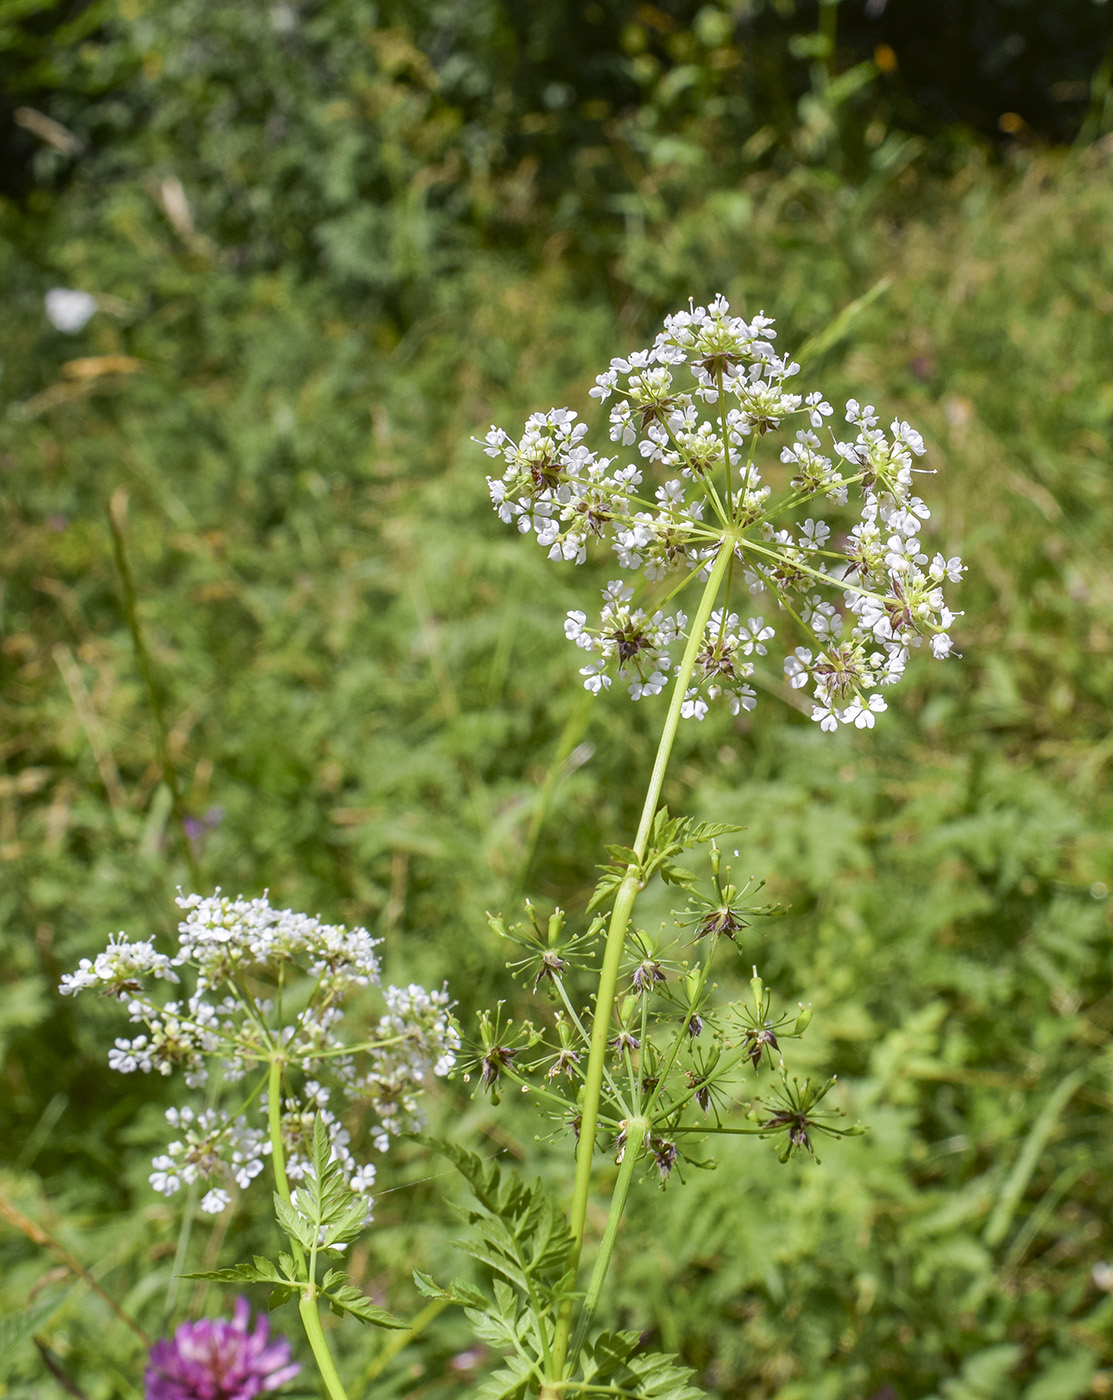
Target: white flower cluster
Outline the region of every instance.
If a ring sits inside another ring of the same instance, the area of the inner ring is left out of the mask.
[[[636,699],[658,693],[666,685],[671,666],[668,648],[686,624],[684,613],[668,616],[659,611],[648,617],[643,610],[629,606],[634,589],[619,580],[610,582],[603,591],[604,603],[599,628],[588,628],[586,614],[581,611],[570,611],[565,623],[565,635],[582,649],[598,654],[596,662],[581,669],[586,688],[596,693],[610,685],[612,680],[606,669],[613,663],[619,677],[628,682],[631,695]]]
[[[446,990],[382,987],[375,941],[365,929],[327,925],[314,916],[271,908],[268,899],[230,899],[217,891],[213,896],[183,895],[176,900],[183,912],[176,955],[158,953],[150,941],[129,941],[124,933],[113,936],[106,950],[61,980],[63,995],[90,989],[126,1002],[130,1021],[145,1028],[132,1038],[117,1038],[108,1063],[122,1073],[182,1070],[189,1088],[214,1085],[218,1092],[246,1080],[251,1087],[230,1114],[219,1107],[169,1109],[166,1118],[179,1135],[155,1161],[150,1184],[167,1196],[197,1181],[211,1184],[201,1208],[218,1213],[229,1201],[228,1185],[244,1187],[260,1172],[272,1145],[265,1130],[248,1124],[247,1111],[265,1112],[268,1069],[278,1059],[287,1084],[296,1077],[299,1091],[283,1098],[281,1127],[289,1174],[297,1179],[308,1167],[314,1115],[327,1125],[335,1154],[354,1193],[366,1196],[375,1178],[375,1166],[355,1160],[341,1115],[329,1108],[333,1095],[371,1115],[370,1137],[378,1150],[419,1121],[418,1097],[430,1078],[450,1073],[460,1042]],[[369,987],[378,989],[387,1008],[373,1033],[356,1041],[340,1034],[345,999]],[[149,978],[178,982],[188,969],[194,990],[180,999],[157,1003],[148,992]]]
[[[901,678],[911,650],[928,638],[934,657],[947,657],[955,616],[942,595],[944,582],[960,580],[965,569],[958,557],[930,556],[920,547],[928,509],[913,490],[914,460],[925,452],[922,438],[907,423],[894,420],[887,435],[870,405],[845,404],[854,441],[838,441],[828,423],[833,406],[818,392],[793,393],[787,386],[800,366],[775,352],[773,322],[761,313],[750,321],[732,315],[726,299],[668,316],[652,347],[613,361],[590,393],[602,402],[619,397],[610,411],[609,439],[620,455],[598,456],[586,443],[587,427],[569,409],[555,409],[529,418],[520,440],[493,426],[482,444],[489,457],[502,459],[502,476],[487,478],[493,503],[501,519],[534,536],[553,559],[583,563],[592,540],[609,543],[622,569],[641,573],[652,588],[675,572],[687,575],[680,585],[665,583],[663,599],[671,600],[686,581],[704,575],[721,549],[732,549],[739,566],[731,578],[724,607],[714,611],[699,647],[694,680],[685,698],[683,714],[703,719],[709,703],[723,696],[734,712],[754,708],[753,662],[775,633],[762,615],[746,618],[729,591],[769,596],[807,635],[783,663],[791,686],[813,685],[813,717],[826,730],[842,724],[870,727],[885,704],[879,690]],[[658,693],[674,670],[670,645],[686,640],[684,613],[634,605],[634,587],[614,581],[605,590],[599,626],[588,626],[587,614],[569,612],[565,633],[595,660],[581,670],[587,688],[599,693],[617,674],[635,699]],[[855,523],[838,535],[826,520],[807,513],[808,502],[821,497],[830,507],[847,508],[853,490],[860,496]],[[767,437],[782,435],[780,451],[766,447]],[[662,478],[654,485],[646,480],[649,470]]]

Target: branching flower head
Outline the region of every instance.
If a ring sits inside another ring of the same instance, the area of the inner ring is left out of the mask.
[[[161,954],[150,941],[131,941],[117,934],[102,953],[62,979],[63,995],[90,989],[126,1002],[129,1019],[142,1028],[136,1036],[118,1038],[109,1054],[109,1066],[123,1073],[181,1071],[190,1089],[216,1085],[216,1101],[207,1107],[173,1106],[165,1115],[175,1135],[153,1162],[152,1187],[167,1196],[195,1183],[206,1185],[201,1208],[216,1214],[229,1203],[231,1186],[246,1187],[260,1173],[272,1145],[265,1123],[271,1084],[283,1084],[279,1116],[288,1176],[300,1181],[309,1169],[314,1119],[328,1128],[333,1153],[351,1190],[369,1203],[375,1165],[357,1160],[342,1115],[350,1103],[371,1114],[371,1139],[379,1150],[419,1121],[419,1096],[431,1079],[451,1071],[460,1042],[445,989],[382,987],[376,942],[365,929],[328,925],[315,916],[271,908],[267,897],[230,899],[217,891],[213,896],[183,895],[176,901],[183,912],[176,954]],[[347,999],[370,988],[379,991],[386,1008],[369,1034],[351,1040],[340,1031]],[[185,986],[177,998],[160,1002],[148,984],[157,979]]]
[[[842,1116],[841,1110],[821,1110],[818,1106],[834,1085],[834,1078],[816,1084],[809,1078],[802,1083],[782,1072],[780,1085],[773,1091],[764,1107],[764,1115],[756,1112],[752,1115],[758,1118],[760,1135],[774,1138],[782,1163],[801,1151],[816,1156],[812,1139],[817,1132],[833,1138],[860,1135],[864,1130],[858,1122],[848,1127],[835,1126],[836,1120]]]
[[[669,605],[685,583],[703,576],[723,548],[735,558],[724,606],[713,612],[699,643],[682,714],[701,720],[720,698],[736,714],[757,704],[751,677],[784,618],[798,634],[783,654],[783,671],[792,688],[812,686],[812,717],[824,729],[871,727],[886,704],[881,692],[902,676],[911,651],[926,642],[939,660],[951,654],[954,614],[943,592],[965,572],[960,559],[924,550],[920,534],[931,513],[913,488],[924,440],[908,423],[895,419],[885,432],[873,407],[847,400],[845,441],[833,431],[834,409],[821,392],[790,388],[801,367],[775,350],[773,321],[762,313],[747,322],[721,298],[668,317],[652,346],[611,362],[590,393],[601,402],[612,400],[608,435],[616,455],[603,456],[587,444],[587,427],[567,407],[532,415],[518,441],[493,426],[482,445],[503,469],[487,481],[499,517],[535,538],[553,560],[583,563],[595,541],[609,545],[626,576],[607,584],[597,625],[581,609],[569,612],[565,634],[592,658],[581,670],[586,688],[598,693],[619,678],[636,700],[660,692],[679,667],[674,652],[688,641],[686,614]],[[637,601],[631,576],[642,575],[649,602]],[[856,514],[834,527],[823,516],[851,508]]]

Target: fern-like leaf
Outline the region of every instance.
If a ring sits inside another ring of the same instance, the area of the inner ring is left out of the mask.
[[[533,1375],[533,1369],[527,1360],[518,1356],[510,1356],[500,1367],[485,1378],[474,1392],[475,1400],[515,1400],[525,1394]]]
[[[602,868],[602,874],[587,908],[590,913],[612,897],[630,873],[634,874],[640,887],[644,887],[654,875],[658,875],[665,883],[684,888],[690,887],[696,880],[694,874],[675,863],[675,856],[725,835],[736,833],[744,828],[729,824],[697,822],[691,819],[669,818],[667,808],[662,807],[655,815],[645,856],[639,859],[634,849],[618,846],[607,846],[612,863]]]
[[[332,1311],[338,1316],[347,1313],[368,1324],[389,1329],[404,1330],[408,1324],[376,1305],[359,1289],[351,1283],[347,1274],[340,1270],[330,1269],[325,1275],[320,1285],[320,1293],[328,1302]]]

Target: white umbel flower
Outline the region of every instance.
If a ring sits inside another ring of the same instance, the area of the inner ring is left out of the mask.
[[[920,432],[898,418],[884,431],[875,406],[847,399],[844,418],[856,436],[841,442],[832,429],[833,407],[819,390],[790,387],[801,366],[776,350],[772,318],[737,316],[722,295],[669,316],[651,346],[612,360],[589,394],[609,407],[606,437],[618,455],[600,456],[591,448],[587,426],[568,408],[531,415],[519,440],[494,426],[481,445],[504,469],[488,483],[499,518],[536,538],[554,562],[582,564],[597,541],[610,546],[626,578],[608,588],[597,627],[578,609],[567,614],[565,635],[595,658],[580,670],[586,688],[598,694],[622,679],[634,700],[658,694],[677,671],[668,647],[686,642],[685,620],[672,601],[685,587],[706,577],[718,552],[731,547],[739,562],[706,636],[680,713],[700,720],[721,697],[735,714],[755,704],[753,660],[764,656],[774,628],[758,617],[740,626],[735,611],[741,589],[777,608],[805,634],[789,642],[784,674],[793,688],[814,684],[813,716],[824,730],[871,727],[884,707],[877,690],[899,680],[911,650],[924,644],[936,660],[954,654],[950,631],[955,620],[941,587],[960,581],[965,567],[957,556],[926,553],[920,539],[931,512],[912,488],[926,447]],[[849,508],[855,493],[857,517],[834,525],[806,510],[819,497],[825,510]]]

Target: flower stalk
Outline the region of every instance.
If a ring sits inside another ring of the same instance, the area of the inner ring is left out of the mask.
[[[552,1333],[544,1329],[528,1362],[547,1400],[574,1386],[638,1161],[655,1160],[663,1184],[683,1152],[674,1136],[736,1130],[773,1140],[781,1157],[813,1152],[812,1137],[861,1131],[831,1126],[839,1111],[818,1108],[833,1083],[788,1078],[779,1043],[805,1033],[811,1010],[775,1010],[755,967],[752,1005],[714,1006],[708,978],[716,951],[734,946],[753,916],[779,912],[746,901],[757,881],[734,885],[714,840],[735,828],[671,817],[660,805],[664,779],[681,719],[702,720],[721,702],[736,716],[756,707],[760,660],[783,627],[783,675],[791,689],[812,688],[811,719],[824,731],[872,728],[915,650],[925,644],[937,660],[953,653],[949,628],[958,618],[944,597],[944,585],[962,580],[961,559],[926,552],[920,537],[931,512],[915,492],[926,444],[910,424],[894,419],[886,434],[872,405],[846,400],[844,431],[833,427],[834,408],[817,389],[797,392],[790,386],[801,366],[775,348],[773,321],[762,312],[747,321],[720,296],[669,316],[651,345],[612,362],[589,393],[602,404],[613,398],[607,431],[613,455],[590,445],[591,431],[570,408],[533,413],[518,439],[493,425],[481,445],[500,466],[487,482],[497,515],[561,564],[583,564],[596,544],[609,547],[616,564],[595,618],[576,608],[564,620],[565,637],[587,655],[580,671],[585,689],[596,695],[621,682],[635,702],[672,690],[634,842],[613,852],[586,912],[611,906],[601,950],[597,922],[580,935],[565,935],[559,909],[543,928],[527,900],[528,927],[492,918],[492,928],[527,953],[511,966],[559,1005],[549,1036],[530,1020],[483,1015],[476,1068],[495,1103],[503,1074],[548,1106],[555,1099],[578,1137],[569,1215],[571,1273],[579,1274],[598,1139],[613,1133],[621,1167],[612,1187],[607,1222],[581,1305],[564,1282],[554,1285]],[[676,926],[696,929],[688,945],[632,927],[636,897],[655,874],[690,893]],[[709,842],[713,889],[709,897],[694,892],[698,877],[674,857]],[[565,978],[588,965],[597,968],[593,1009],[578,1011]],[[719,1116],[734,1100],[753,1127],[725,1127]],[[771,1069],[781,1082],[754,1095],[744,1081]],[[693,614],[679,610],[679,594],[699,593]],[[827,523],[832,509],[852,520]],[[610,1072],[613,1052],[626,1073]]]

